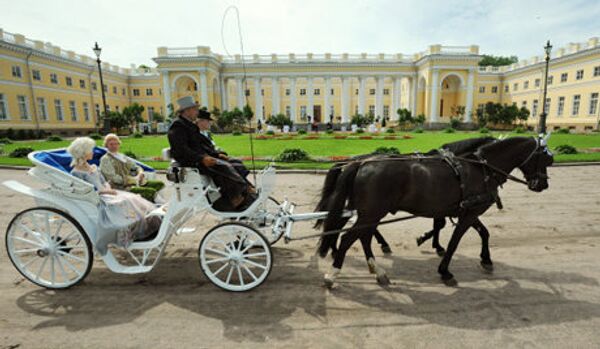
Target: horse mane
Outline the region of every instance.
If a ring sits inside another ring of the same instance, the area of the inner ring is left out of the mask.
[[[499,152],[503,152],[506,148],[516,144],[527,142],[535,142],[535,139],[530,137],[524,137],[512,137],[501,140],[479,147],[478,151],[482,156],[491,155]]]
[[[474,152],[482,146],[488,145],[497,141],[494,137],[488,137],[484,137],[474,138],[463,140],[455,142],[443,144],[441,147],[442,149],[446,149],[457,155]]]

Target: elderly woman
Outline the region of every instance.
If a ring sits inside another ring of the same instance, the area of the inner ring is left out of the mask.
[[[160,181],[152,181],[146,179],[142,168],[126,156],[119,152],[121,142],[118,136],[114,134],[107,134],[104,140],[104,145],[108,151],[101,159],[100,164],[100,170],[106,179],[113,188],[129,191],[140,194],[150,201],[154,201],[157,193],[164,187],[164,183]]]
[[[143,240],[156,233],[160,225],[160,218],[155,215],[146,216],[157,207],[137,194],[113,189],[95,165],[91,165],[87,162],[92,159],[95,142],[89,137],[79,137],[74,140],[67,150],[72,157],[72,169],[71,174],[93,185],[100,195],[101,200],[99,208],[100,212],[98,224],[99,234],[102,238],[98,247],[101,252],[107,245],[111,243],[126,247],[134,240]]]

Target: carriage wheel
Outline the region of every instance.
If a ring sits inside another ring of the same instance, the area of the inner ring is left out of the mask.
[[[62,289],[71,287],[82,281],[90,272],[93,262],[93,255],[90,241],[79,224],[69,214],[53,208],[38,207],[25,210],[17,214],[9,224],[6,235],[6,246],[9,257],[16,269],[27,279],[37,285],[51,289]]]
[[[199,259],[201,268],[206,277],[215,285],[228,291],[247,291],[259,286],[265,281],[269,274],[272,266],[272,255],[269,243],[265,237],[254,228],[246,224],[235,222],[228,222],[213,227],[203,238],[199,247]]]
[[[277,214],[279,210],[280,203],[273,197],[269,196],[265,202],[259,207],[255,215],[246,221],[248,223],[260,231],[270,244],[273,245],[283,237],[283,232],[274,233],[271,228],[277,218]]]

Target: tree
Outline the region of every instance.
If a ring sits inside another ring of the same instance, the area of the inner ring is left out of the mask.
[[[127,118],[124,117],[122,113],[116,111],[112,111],[107,113],[110,123],[111,127],[117,128],[117,132],[118,131],[126,127],[130,124]]]
[[[289,118],[285,115],[281,113],[278,113],[280,114],[270,116],[267,122],[270,125],[278,127],[279,129],[283,129],[284,126],[287,125],[291,127],[293,123],[290,118]]]
[[[359,127],[363,127],[374,122],[374,116],[371,112],[367,116],[360,114],[356,113],[351,119],[351,124],[355,124]]]
[[[483,59],[479,62],[479,66],[501,66],[510,65],[518,62],[518,58],[517,56],[513,56],[507,57],[503,56],[483,55]]]
[[[528,119],[530,115],[530,111],[525,107],[524,106],[520,108],[518,113],[517,118],[521,124],[526,122]]]
[[[123,109],[122,115],[127,121],[127,125],[131,127],[135,131],[137,124],[144,121],[142,114],[144,112],[145,108],[137,103],[133,103],[133,104]]]
[[[401,124],[409,123],[414,121],[411,111],[405,108],[400,108],[397,110],[398,118],[398,122]]]
[[[160,113],[159,112],[155,112],[152,117],[153,121],[159,123],[163,122],[165,121],[165,117]]]

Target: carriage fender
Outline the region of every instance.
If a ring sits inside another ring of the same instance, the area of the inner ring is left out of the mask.
[[[67,213],[80,224],[92,243],[96,240],[96,223],[90,219],[90,212],[85,212],[84,207],[92,207],[91,203],[85,201],[85,205],[78,205],[71,200],[65,200],[44,190],[35,189],[14,180],[3,181],[2,184],[12,190],[28,196],[32,197],[37,201],[41,201],[48,204],[46,206],[55,207],[62,210]]]

